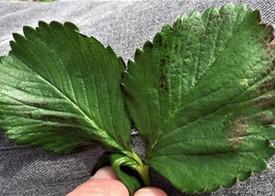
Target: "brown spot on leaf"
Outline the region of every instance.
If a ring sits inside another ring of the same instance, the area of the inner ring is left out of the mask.
[[[275,123],[275,118],[272,116],[268,115],[264,113],[261,115],[261,122],[266,125],[274,125]]]
[[[166,59],[161,59],[160,64],[161,62],[160,67],[160,87],[162,92],[166,95],[167,95],[169,91],[168,82],[167,76],[165,70],[165,64],[167,63]]]
[[[265,32],[264,41],[267,42],[271,42],[274,38],[274,29],[272,25],[270,24],[260,22],[259,25],[263,30]]]
[[[275,99],[275,95],[273,96],[267,97],[263,97],[256,100],[256,105],[257,105],[264,109],[267,108],[268,108],[274,104]]]
[[[229,133],[228,140],[229,144],[233,149],[237,149],[239,145],[242,141],[247,132],[248,126],[247,120],[246,119],[242,117],[239,117],[235,119],[231,122],[229,129]]]
[[[48,104],[47,102],[32,102],[31,105],[35,107],[41,108],[45,108],[49,105]]]
[[[260,92],[263,94],[270,91],[275,89],[275,78],[271,78],[271,79],[264,81],[259,87]]]
[[[270,64],[266,70],[266,71],[261,74],[263,78],[265,77],[274,71],[275,67],[275,59],[274,59],[271,64]]]
[[[264,39],[266,42],[270,42],[273,41],[274,37],[274,30],[272,26],[273,25],[265,25],[266,35]]]
[[[262,19],[261,20],[261,15],[259,10],[257,9],[252,12],[256,17],[258,23],[259,22],[260,23]]]
[[[79,124],[79,120],[73,117],[69,117],[57,115],[42,115],[38,118],[41,120],[55,122],[65,123],[74,124]]]
[[[25,105],[39,108],[46,108],[48,106],[48,102],[42,101],[38,102],[26,100],[21,99],[17,98],[12,98],[19,102]]]
[[[266,49],[268,54],[270,58],[274,61],[275,55],[275,41],[274,40],[272,41],[267,43]]]

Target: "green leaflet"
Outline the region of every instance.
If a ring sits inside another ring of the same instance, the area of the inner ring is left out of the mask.
[[[202,14],[195,12],[177,19],[173,26],[166,26],[157,34],[152,42],[146,42],[142,50],[136,50],[134,62],[129,61],[127,72],[121,58],[118,58],[110,47],[105,47],[94,38],[90,38],[78,33],[78,29],[71,23],[60,24],[56,22],[47,23],[39,22],[39,28],[24,27],[24,36],[14,33],[14,39],[11,43],[12,50],[8,56],[0,58],[0,125],[11,139],[23,144],[30,143],[58,153],[67,153],[88,145],[96,141],[104,145],[109,153],[107,158],[131,194],[139,187],[150,183],[148,167],[152,167],[171,182],[177,188],[186,192],[212,191],[222,186],[226,187],[231,186],[238,180],[245,180],[255,171],[263,170],[266,166],[266,162],[275,152],[274,148],[270,145],[270,140],[275,139],[274,117],[275,107],[275,50],[270,43],[273,38],[272,27],[260,23],[259,11],[253,11],[244,6],[229,4],[219,9],[212,7]],[[143,162],[132,150],[130,142],[130,121],[124,105],[125,100],[130,117],[142,136],[148,141],[146,158]],[[120,87],[121,79],[123,88],[124,95]],[[134,172],[140,175],[130,175]]]
[[[129,61],[128,70],[124,75],[124,85],[125,96],[130,115],[139,131],[148,142],[147,155],[145,163],[156,170],[180,190],[188,192],[213,191],[222,186],[226,187],[231,186],[238,180],[243,180],[249,177],[253,171],[263,170],[266,166],[266,161],[274,154],[275,150],[270,144],[270,139],[275,139],[274,121],[275,85],[274,72],[275,60],[275,51],[270,46],[270,42],[273,38],[271,27],[259,23],[260,19],[259,12],[250,10],[245,6],[236,6],[229,4],[219,9],[211,8],[202,14],[194,12],[188,16],[181,17],[171,26],[166,26],[155,37],[152,43],[147,41],[142,50],[137,50],[135,55],[134,62]]]
[[[49,25],[43,22],[39,22],[39,27],[35,29],[24,27],[24,37],[18,34],[14,34],[14,39],[11,43],[12,50],[9,56],[1,58],[0,81],[0,124],[10,138],[15,139],[20,143],[29,143],[41,146],[45,149],[61,153],[66,153],[83,146],[87,145],[96,140],[107,146],[111,150],[121,151],[131,150],[130,143],[130,125],[124,109],[124,105],[120,88],[121,73],[124,68],[124,62],[116,56],[110,47],[105,48],[95,39],[84,36],[77,32],[77,28],[71,23],[60,24],[52,21]]]

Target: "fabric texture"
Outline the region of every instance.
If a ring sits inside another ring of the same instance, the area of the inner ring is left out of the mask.
[[[190,13],[193,10],[203,11],[210,6],[220,6],[228,2],[245,3],[251,7],[260,10],[263,17],[263,21],[275,24],[275,5],[274,0],[236,0],[232,1],[218,0],[206,0],[202,1],[198,0],[166,1],[99,1],[61,0],[51,3],[39,3],[16,1],[0,0],[0,55],[6,55],[10,49],[9,44],[13,32],[22,32],[22,26],[29,25],[35,27],[40,19],[48,22],[54,20],[62,22],[69,21],[75,23],[83,34],[90,35],[95,37],[106,45],[110,45],[125,61],[133,57],[136,48],[140,48],[146,40],[150,40],[161,28],[165,24],[171,24],[178,15]],[[16,145],[13,141],[9,141],[0,130],[0,196],[41,195],[46,196],[64,195],[89,178],[97,160],[105,152],[99,145],[87,150],[69,155],[57,155],[46,152],[39,148],[26,145]],[[231,188],[227,189],[223,188],[209,195],[219,196],[222,195],[239,195],[244,196],[248,195],[275,196],[275,156],[269,161],[267,170],[259,174],[255,174],[249,180],[237,184]],[[170,196],[185,195],[178,192],[167,182],[164,179],[153,172],[153,185],[162,187]],[[144,151],[144,141],[134,133],[133,142],[136,150],[142,154]]]

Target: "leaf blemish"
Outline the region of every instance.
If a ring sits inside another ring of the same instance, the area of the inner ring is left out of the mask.
[[[256,105],[257,105],[264,109],[267,108],[268,108],[274,103],[275,97],[275,96],[272,96],[268,97],[263,97],[257,100],[256,101]]]
[[[275,118],[270,115],[269,115],[265,113],[263,113],[261,117],[261,120],[263,124],[268,125],[274,125],[275,123]]]
[[[231,124],[229,134],[228,140],[229,144],[233,149],[237,149],[239,145],[242,141],[244,139],[243,136],[245,136],[247,132],[248,126],[247,120],[242,117],[241,117],[234,119]]]
[[[160,72],[160,87],[162,91],[165,95],[168,95],[169,92],[168,83],[167,77],[164,69],[164,65],[167,63],[165,59],[161,59]]]
[[[39,119],[46,121],[59,122],[74,124],[78,124],[80,123],[78,119],[72,117],[68,117],[56,115],[41,115]]]
[[[275,89],[275,78],[271,78],[271,79],[264,81],[259,87],[259,91],[260,89],[261,94],[263,94],[270,91]]]

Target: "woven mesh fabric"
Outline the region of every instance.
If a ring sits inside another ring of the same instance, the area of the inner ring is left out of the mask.
[[[0,0],[0,55],[8,54],[9,48],[9,41],[13,32],[22,32],[22,26],[27,25],[36,26],[39,20],[49,21],[54,20],[61,21],[70,21],[79,26],[82,33],[94,36],[105,44],[113,47],[116,52],[126,60],[133,57],[135,49],[142,46],[145,41],[152,38],[161,28],[166,23],[172,23],[177,16],[195,10],[202,11],[212,5],[219,6],[229,2],[246,3],[253,8],[261,9],[264,21],[271,23],[275,23],[275,4],[273,0],[236,0],[232,1],[212,0],[152,1],[114,1],[110,2],[88,1],[74,1],[62,0],[52,3],[9,2],[8,0]],[[91,172],[97,160],[105,152],[99,145],[87,150],[69,155],[56,155],[31,146],[19,146],[10,141],[0,131],[0,196],[41,195],[45,196],[64,195],[89,178]],[[255,175],[245,182],[240,183],[229,189],[223,189],[210,194],[215,196],[226,195],[250,195],[275,196],[275,158],[270,160],[268,169],[260,174]],[[162,187],[172,196],[183,195],[175,190],[171,185],[153,171],[153,184]],[[145,143],[135,132],[132,136],[135,149],[139,154],[144,154]]]

